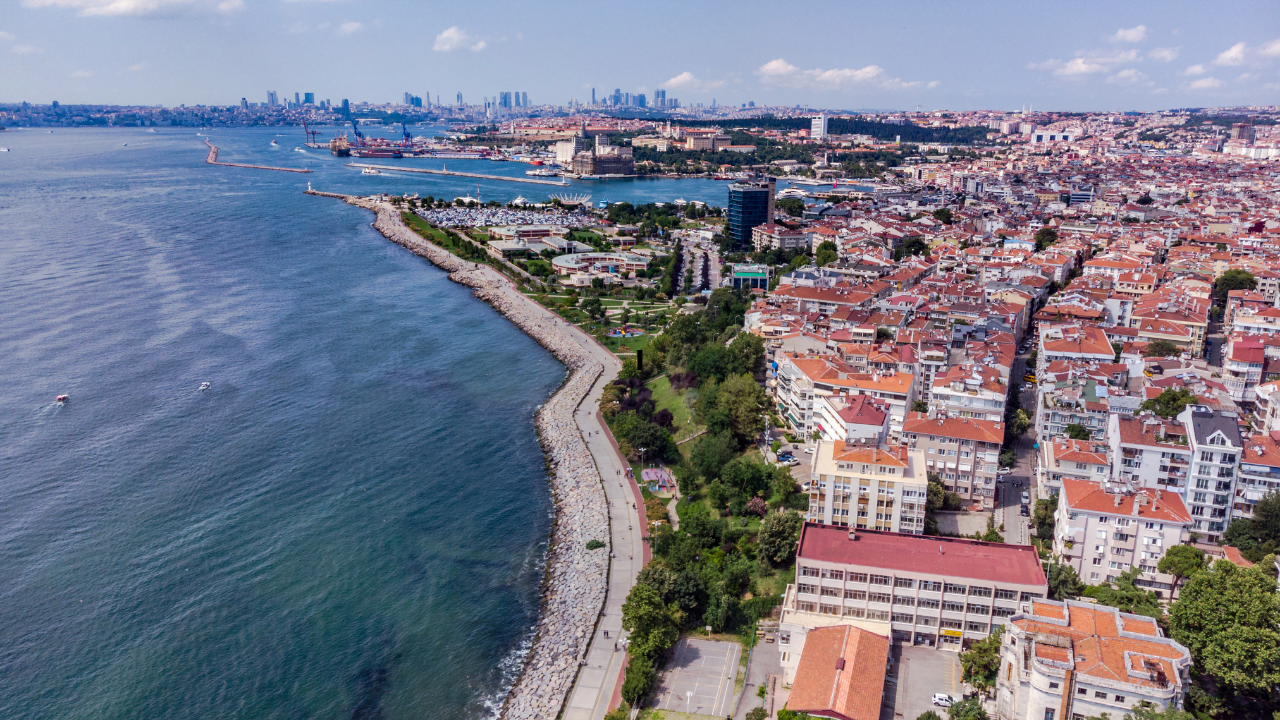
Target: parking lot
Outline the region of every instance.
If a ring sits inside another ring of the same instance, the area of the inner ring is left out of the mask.
[[[881,720],[913,720],[928,710],[933,710],[941,716],[946,718],[946,710],[931,705],[933,693],[945,693],[956,699],[960,698],[962,673],[957,653],[924,646],[915,647],[894,645],[891,651],[894,674],[886,680],[885,702],[882,706]]]
[[[723,717],[731,714],[735,691],[735,678],[738,670],[741,647],[735,643],[684,638],[678,643],[657,692],[659,709]]]

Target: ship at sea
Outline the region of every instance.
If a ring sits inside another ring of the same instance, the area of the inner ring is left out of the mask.
[[[332,154],[338,157],[349,157],[351,154],[350,144],[345,134],[331,139],[329,146]]]

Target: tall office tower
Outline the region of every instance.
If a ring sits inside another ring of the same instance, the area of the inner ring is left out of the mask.
[[[521,92],[521,106],[527,108],[529,107],[527,92]]]
[[[409,106],[413,105],[412,99],[413,97],[411,93],[405,92],[403,96],[403,104]]]
[[[730,184],[728,188],[728,207],[727,214],[730,236],[736,249],[746,248],[751,244],[752,228],[772,221],[774,206],[775,179],[770,179],[742,182]]]
[[[295,96],[294,103],[295,107],[301,104],[301,100],[299,92],[295,92]]]
[[[616,88],[612,96],[612,104],[616,106],[621,103],[622,95],[620,89]]]
[[[248,109],[248,105],[247,98],[242,98],[240,104],[240,106],[242,110],[246,110]]]
[[[303,94],[303,104],[314,105],[315,101],[315,96],[313,92],[308,92]]]
[[[824,114],[821,114],[811,119],[810,137],[819,140],[825,140],[828,132],[828,117]]]
[[[275,107],[279,104],[278,101],[277,91],[267,91],[267,101],[269,107]]]
[[[424,95],[425,99],[426,109],[430,109],[432,103],[431,102],[430,95],[429,91]]]
[[[646,107],[647,99],[645,94],[637,94],[633,96],[634,104],[639,107]]]
[[[349,116],[350,112],[350,107],[348,99],[343,99],[341,103],[342,109],[343,114]]]
[[[596,93],[595,88],[592,88],[591,93],[591,104],[594,105],[596,104]]]

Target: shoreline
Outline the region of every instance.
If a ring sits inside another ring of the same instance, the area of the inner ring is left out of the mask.
[[[569,370],[565,380],[535,414],[535,427],[550,470],[549,480],[555,512],[546,559],[538,622],[520,672],[505,697],[498,717],[512,720],[531,720],[557,717],[568,698],[604,608],[613,546],[608,507],[601,475],[573,416],[605,369],[565,327],[557,317],[519,292],[513,282],[490,267],[466,261],[422,238],[403,223],[398,210],[387,203],[366,198],[307,189],[307,194],[335,198],[376,213],[373,227],[388,239],[444,269],[452,280],[472,288],[475,296],[486,302],[556,357]],[[585,544],[592,539],[604,541],[607,547],[589,552]]]

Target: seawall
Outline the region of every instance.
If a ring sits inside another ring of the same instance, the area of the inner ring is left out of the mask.
[[[450,279],[473,288],[475,295],[489,303],[567,366],[570,376],[539,410],[534,421],[551,469],[550,485],[556,512],[547,559],[540,614],[535,636],[521,672],[503,703],[501,717],[507,720],[549,720],[558,716],[584,657],[605,600],[611,547],[588,551],[585,544],[592,539],[611,544],[608,509],[599,471],[574,420],[574,413],[604,369],[550,312],[520,293],[512,281],[490,267],[464,260],[421,237],[404,224],[398,211],[388,203],[366,198],[307,190],[309,194],[338,198],[376,213],[373,227],[386,237],[450,273]]]

